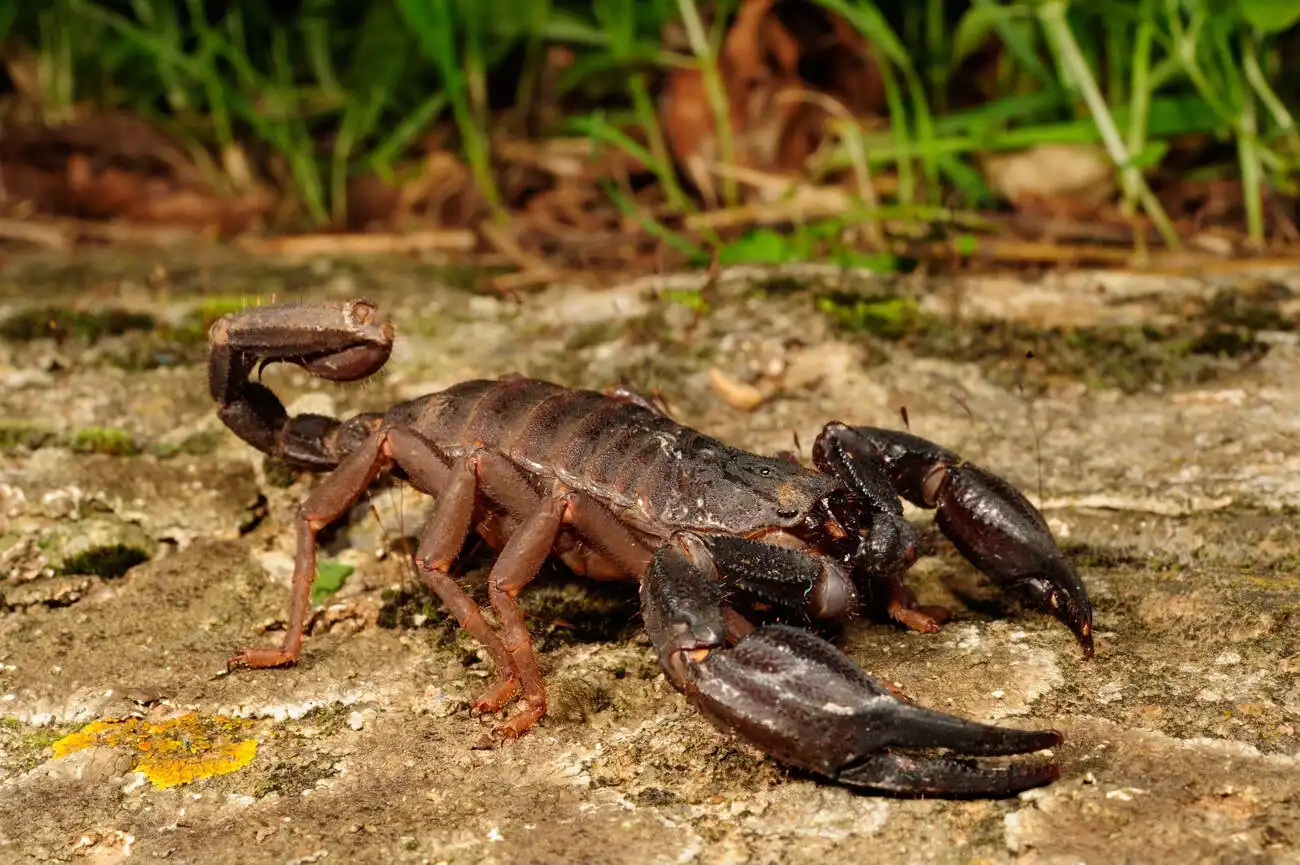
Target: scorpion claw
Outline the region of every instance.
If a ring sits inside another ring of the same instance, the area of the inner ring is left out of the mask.
[[[1007,795],[1054,780],[1060,771],[1054,763],[995,769],[957,759],[1025,754],[1058,746],[1063,739],[1056,730],[1026,731],[978,723],[903,702],[828,643],[805,631],[774,624],[753,632],[729,651],[713,651],[700,661],[687,665],[686,692],[713,722],[738,733],[782,761],[850,785],[876,788],[902,794]],[[932,757],[898,753],[896,749],[946,749],[950,756]]]
[[[851,465],[855,473],[873,480],[883,476],[900,495],[917,506],[937,510],[936,523],[960,553],[997,585],[1061,621],[1074,633],[1086,656],[1093,656],[1092,609],[1085,587],[1056,544],[1042,514],[1010,483],[940,446],[910,434],[891,430],[830,424],[817,444],[826,452]]]
[[[1054,764],[1019,765],[1000,768],[975,766],[966,761],[938,758],[914,758],[894,752],[870,757],[841,769],[835,776],[838,783],[915,795],[938,794],[953,796],[996,796],[1049,784],[1059,778],[1059,767]]]
[[[956,758],[1022,755],[1055,746],[1063,740],[1055,730],[1025,731],[977,723],[904,702],[829,643],[804,630],[772,624],[750,632],[729,649],[725,648],[717,585],[686,555],[670,548],[658,552],[641,585],[647,629],[668,679],[719,728],[733,732],[785,763],[852,786],[871,787],[902,794],[1007,795],[1054,780],[1059,769],[1053,764],[1006,768],[983,767]],[[896,753],[896,749],[946,749],[952,756],[928,757]]]

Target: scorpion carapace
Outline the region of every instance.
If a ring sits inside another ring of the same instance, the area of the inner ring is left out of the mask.
[[[714,722],[787,763],[845,784],[908,794],[1004,796],[1052,780],[1059,771],[1051,762],[994,767],[963,758],[1031,753],[1060,743],[1056,731],[1023,731],[975,723],[901,701],[832,645],[808,631],[776,623],[754,627],[740,602],[758,602],[812,618],[845,619],[871,603],[906,627],[933,632],[947,611],[920,607],[901,579],[916,557],[916,531],[904,518],[899,496],[937,511],[939,527],[996,584],[1019,592],[1065,621],[1091,655],[1091,609],[1084,588],[1056,546],[1040,514],[1009,484],[927,441],[885,430],[830,423],[817,439],[811,469],[790,459],[749,454],[678,423],[650,402],[626,391],[603,394],[520,377],[473,381],[345,421],[314,415],[290,416],[273,392],[248,377],[267,362],[290,362],[332,380],[362,379],[384,365],[393,343],[393,327],[371,303],[360,301],[255,307],[223,318],[211,330],[210,387],[223,421],[246,442],[293,465],[329,472],[305,499],[297,521],[297,548],[288,631],[279,649],[251,649],[230,660],[230,668],[285,666],[297,661],[315,572],[316,533],[343,514],[381,472],[392,469],[437,501],[414,556],[421,578],[490,655],[497,677],[472,706],[475,711],[498,712],[518,698],[521,707],[496,729],[505,736],[520,735],[545,714],[548,698],[517,596],[554,554],[576,572],[600,579],[638,578],[646,628],[668,680]],[[452,576],[452,565],[472,532],[500,551],[487,580],[496,627]],[[947,749],[948,756],[918,755],[914,749]]]

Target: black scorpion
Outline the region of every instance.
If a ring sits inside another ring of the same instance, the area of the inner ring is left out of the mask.
[[[519,377],[464,382],[442,391],[342,421],[317,415],[289,416],[277,396],[249,376],[271,362],[289,362],[328,380],[355,381],[377,371],[389,358],[395,330],[371,303],[284,304],[246,309],[218,321],[210,330],[210,388],[224,423],[247,443],[296,467],[329,472],[300,507],[289,628],[280,649],[251,649],[230,660],[230,668],[291,666],[300,654],[313,580],[317,532],[341,516],[382,472],[391,471],[437,501],[414,556],[421,578],[489,654],[498,675],[473,709],[497,712],[519,696],[522,707],[497,729],[504,736],[519,736],[547,712],[547,694],[517,597],[553,553],[576,572],[600,579],[639,578],[644,622],[668,680],[712,721],[784,762],[847,785],[911,794],[1006,795],[1056,779],[1059,767],[1044,762],[995,767],[964,758],[1031,753],[1060,744],[1059,732],[1018,730],[976,723],[902,701],[829,643],[807,630],[782,624],[754,626],[736,607],[745,599],[827,620],[854,616],[872,598],[897,622],[925,632],[939,628],[940,612],[918,606],[901,578],[916,557],[917,532],[904,518],[900,498],[937,511],[937,524],[958,550],[995,583],[1062,620],[1092,655],[1092,610],[1084,587],[1059,550],[1039,512],[1010,484],[932,443],[903,432],[830,423],[815,441],[812,470],[790,459],[747,453],[679,424],[638,395],[622,391],[605,394]],[[472,532],[500,551],[487,582],[497,629],[453,577],[452,566]],[[946,757],[914,753],[916,749],[946,749]]]

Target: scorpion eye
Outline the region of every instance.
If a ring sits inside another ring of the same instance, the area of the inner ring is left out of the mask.
[[[772,470],[768,467],[763,467],[759,469],[759,474],[764,477],[770,477],[772,474]]]

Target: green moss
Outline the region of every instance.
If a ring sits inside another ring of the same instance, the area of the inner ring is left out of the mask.
[[[113,544],[93,547],[66,559],[58,569],[60,574],[72,574],[91,575],[106,579],[119,578],[132,568],[149,560],[149,554],[144,550],[123,544]]]
[[[77,430],[72,436],[69,445],[75,453],[91,453],[115,456],[133,456],[140,452],[130,433],[123,429],[111,427],[88,427]]]
[[[758,282],[750,292],[751,296],[762,298],[777,298],[793,296],[807,291],[809,286],[806,282],[787,276],[776,276]]]
[[[0,717],[0,751],[5,752],[5,770],[15,775],[28,771],[48,759],[51,746],[69,732],[71,728],[63,726],[42,726],[30,725],[13,716]]]
[[[707,312],[709,305],[703,291],[692,289],[664,289],[659,295],[666,303],[681,305],[697,313]]]
[[[410,629],[416,627],[416,616],[423,617],[419,620],[423,626],[435,626],[440,624],[448,617],[436,597],[425,588],[420,587],[412,590],[403,589],[399,590],[386,589],[381,594],[381,605],[378,616],[377,622],[380,627],[388,629]]]
[[[929,318],[922,313],[916,300],[908,296],[890,295],[864,298],[849,294],[832,293],[816,298],[816,305],[819,311],[828,316],[840,328],[845,331],[868,334],[887,341],[898,341],[910,334],[921,332],[931,325]]]
[[[39,339],[52,339],[62,341],[72,338],[92,344],[103,337],[118,335],[134,331],[147,331],[155,329],[156,321],[152,315],[116,309],[87,311],[56,307],[44,307],[16,313],[0,322],[0,337],[15,341],[31,341]]]
[[[1070,564],[1078,570],[1084,570],[1143,567],[1149,559],[1132,548],[1109,547],[1085,543],[1061,543],[1061,548]]]
[[[322,604],[331,596],[340,590],[349,576],[355,571],[354,567],[337,561],[325,561],[319,563],[317,569],[317,575],[310,589],[310,599],[312,604]]]
[[[846,291],[815,296],[815,307],[841,331],[861,338],[882,359],[887,356],[885,343],[897,343],[921,356],[978,364],[993,381],[1004,386],[1033,391],[1045,389],[1054,377],[1082,381],[1095,388],[1116,388],[1127,393],[1162,387],[1202,383],[1266,356],[1270,346],[1256,337],[1259,330],[1292,330],[1295,326],[1283,315],[1281,304],[1292,296],[1284,287],[1220,292],[1197,308],[1179,312],[1183,320],[1173,325],[1110,325],[1074,328],[1039,328],[1015,321],[954,322],[922,312],[914,297],[892,294],[863,296]]]
[[[221,440],[221,432],[214,430],[205,430],[188,435],[179,442],[165,442],[152,444],[149,448],[149,453],[161,459],[170,459],[180,455],[197,456],[203,456],[213,453],[217,448]]]
[[[597,582],[573,578],[567,571],[537,580],[520,597],[520,603],[540,651],[549,651],[563,645],[598,642],[617,642],[630,638],[639,610],[635,582]]]
[[[18,450],[35,450],[57,444],[59,440],[58,434],[52,429],[43,425],[24,422],[0,421],[0,451],[8,452]]]
[[[580,327],[565,341],[564,349],[568,352],[575,352],[612,342],[618,339],[621,334],[621,330],[616,324],[609,322],[594,322]]]
[[[285,489],[293,485],[297,478],[299,473],[287,465],[284,461],[269,457],[264,462],[264,472],[266,481],[270,486],[281,489]]]
[[[1273,283],[1244,285],[1228,289],[1221,289],[1205,304],[1203,316],[1209,322],[1224,326],[1254,331],[1295,331],[1296,325],[1292,318],[1284,313],[1282,305],[1294,299],[1294,292],[1284,285]]]

